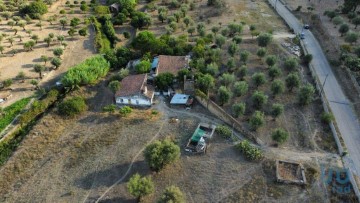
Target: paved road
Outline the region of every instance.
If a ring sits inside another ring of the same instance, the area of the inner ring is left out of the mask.
[[[328,76],[324,88],[324,92],[325,96],[329,102],[330,107],[335,117],[336,122],[342,137],[349,153],[349,156],[346,160],[349,166],[354,173],[360,176],[360,127],[358,119],[349,101],[346,97],[335,77],[327,60],[317,40],[310,31],[302,29],[302,23],[278,0],[276,4],[276,9],[280,16],[287,22],[289,26],[293,28],[296,33],[303,31],[305,34],[305,38],[303,41],[308,52],[314,56],[312,63],[320,80],[321,84],[323,84],[327,74]],[[276,0],[268,0],[273,5],[275,5]]]

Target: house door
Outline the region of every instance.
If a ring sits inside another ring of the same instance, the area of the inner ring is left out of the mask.
[[[136,104],[139,105],[139,100],[136,100]]]

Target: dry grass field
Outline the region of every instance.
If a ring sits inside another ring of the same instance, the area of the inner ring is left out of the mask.
[[[178,108],[170,109],[162,99],[158,99],[152,109],[137,109],[129,116],[124,118],[117,115],[102,112],[102,107],[113,103],[113,95],[107,87],[107,81],[102,81],[97,85],[85,87],[70,94],[84,96],[90,109],[76,118],[66,119],[59,116],[55,108],[41,118],[22,142],[11,158],[0,169],[0,202],[137,202],[126,190],[126,183],[132,174],[138,173],[151,176],[156,186],[154,193],[141,200],[147,203],[156,202],[166,186],[173,185],[180,187],[186,197],[186,202],[323,202],[329,200],[317,174],[309,173],[310,184],[304,187],[276,183],[274,163],[277,158],[299,161],[309,168],[314,168],[319,172],[319,163],[341,165],[339,157],[333,154],[336,150],[330,131],[320,121],[319,116],[322,112],[321,103],[317,100],[307,107],[300,109],[296,102],[296,93],[282,95],[276,98],[269,97],[268,107],[275,102],[285,103],[285,113],[275,121],[270,116],[266,116],[266,125],[256,133],[264,143],[265,159],[260,162],[249,162],[236,150],[232,141],[223,139],[216,134],[210,145],[207,154],[200,156],[189,156],[184,153],[183,147],[199,122],[213,122],[217,124],[222,123],[202,107],[197,105],[189,111]],[[251,55],[248,62],[249,72],[246,80],[250,81],[252,73],[259,72],[267,73],[267,65],[256,56],[257,45],[255,39],[251,39],[249,25],[254,24],[260,32],[272,31],[274,35],[287,32],[287,28],[282,21],[267,4],[265,0],[256,1],[240,0],[226,0],[227,10],[220,16],[214,16],[204,0],[196,3],[196,9],[188,13],[197,22],[204,22],[208,31],[215,25],[224,27],[233,22],[244,22],[243,41],[239,49],[249,51]],[[58,46],[57,41],[49,48],[42,42],[34,51],[17,53],[13,58],[6,53],[0,59],[1,79],[13,78],[22,70],[29,76],[25,83],[16,82],[13,86],[13,100],[32,93],[29,82],[30,78],[37,78],[38,74],[32,71],[31,65],[40,62],[39,57],[44,54],[52,56],[52,49]],[[158,173],[151,172],[142,154],[144,147],[156,139],[162,139],[167,137],[173,139],[181,148],[181,157],[179,161],[167,167]],[[48,71],[42,82],[46,83],[67,70],[71,66],[94,54],[92,28],[89,37],[84,38],[77,35],[75,40],[67,39],[68,45],[63,56],[63,65],[57,70]],[[270,134],[274,127],[282,127],[291,132],[290,139],[281,148],[272,148],[274,144]],[[51,26],[44,20],[42,32],[32,24],[28,26],[35,33],[39,33],[41,39],[51,32],[56,35],[62,33],[58,21]],[[116,46],[128,45],[130,41],[125,39],[122,34],[125,30],[130,32],[133,39],[137,31],[127,24],[114,27],[121,41]],[[277,37],[268,49],[271,54],[283,57],[289,55],[279,44],[285,40]],[[148,29],[158,36],[166,32],[165,27],[157,18],[157,11],[151,13],[154,24]],[[54,4],[48,15],[53,15],[65,6],[62,0]],[[309,70],[301,66],[301,80],[311,82]],[[230,104],[240,100],[245,101],[255,89],[249,81],[250,92],[241,98],[233,98]],[[251,113],[251,108],[240,120],[245,126]],[[1,21],[0,32],[9,32],[6,23]],[[257,88],[270,95],[269,84]],[[77,13],[67,15],[70,20],[75,15],[82,19],[85,15]],[[181,121],[175,124],[168,121],[175,116]],[[13,48],[22,49],[22,44],[16,41]],[[182,26],[173,34],[178,35],[183,33]],[[145,2],[141,0],[138,9],[143,10]],[[223,108],[231,113],[231,107],[228,103]],[[151,114],[153,108],[160,113],[156,115]],[[226,62],[228,57],[224,54],[222,59]],[[226,53],[226,45],[222,50]],[[13,101],[7,101],[6,106]]]
[[[233,143],[216,135],[212,140],[207,155],[189,156],[184,154],[183,146],[196,127],[197,123],[207,118],[216,123],[217,119],[213,118],[201,107],[196,107],[190,112],[167,108],[161,100],[153,108],[161,110],[159,115],[152,115],[150,110],[135,110],[129,117],[121,118],[116,115],[101,112],[101,107],[111,102],[111,94],[102,83],[96,86],[85,88],[72,94],[85,96],[89,105],[89,110],[79,117],[72,119],[65,119],[58,116],[55,109],[43,117],[30,132],[16,152],[6,164],[0,170],[0,202],[96,202],[135,202],[126,189],[126,183],[132,174],[137,173],[144,175],[151,175],[156,187],[156,192],[144,198],[143,202],[156,202],[164,188],[170,185],[178,185],[184,193],[188,202],[255,202],[259,201],[282,202],[290,200],[294,202],[301,202],[315,200],[322,202],[324,197],[318,182],[310,185],[311,190],[292,185],[284,185],[275,183],[274,155],[270,156],[261,162],[247,162],[238,151],[234,148]],[[182,155],[179,161],[158,173],[154,173],[150,171],[141,152],[147,144],[156,139],[160,139],[169,137],[175,140],[181,148]],[[316,159],[310,158],[306,162],[316,167]],[[179,118],[180,122],[175,124],[168,121],[173,117]]]

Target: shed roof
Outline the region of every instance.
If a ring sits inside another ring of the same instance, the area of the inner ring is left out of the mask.
[[[187,104],[189,97],[189,95],[183,94],[175,94],[172,98],[170,102],[170,104]]]
[[[121,96],[129,96],[142,93],[142,92],[144,89],[146,84],[147,74],[139,74],[137,75],[130,75],[124,78],[121,82],[120,90],[117,91],[115,95],[116,97]]]

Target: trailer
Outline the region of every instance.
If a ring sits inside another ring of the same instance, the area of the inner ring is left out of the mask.
[[[188,141],[186,145],[185,150],[186,152],[195,153],[206,153],[207,148],[209,144],[209,142],[213,135],[216,127],[215,125],[203,123],[200,123],[197,127],[195,131]]]

